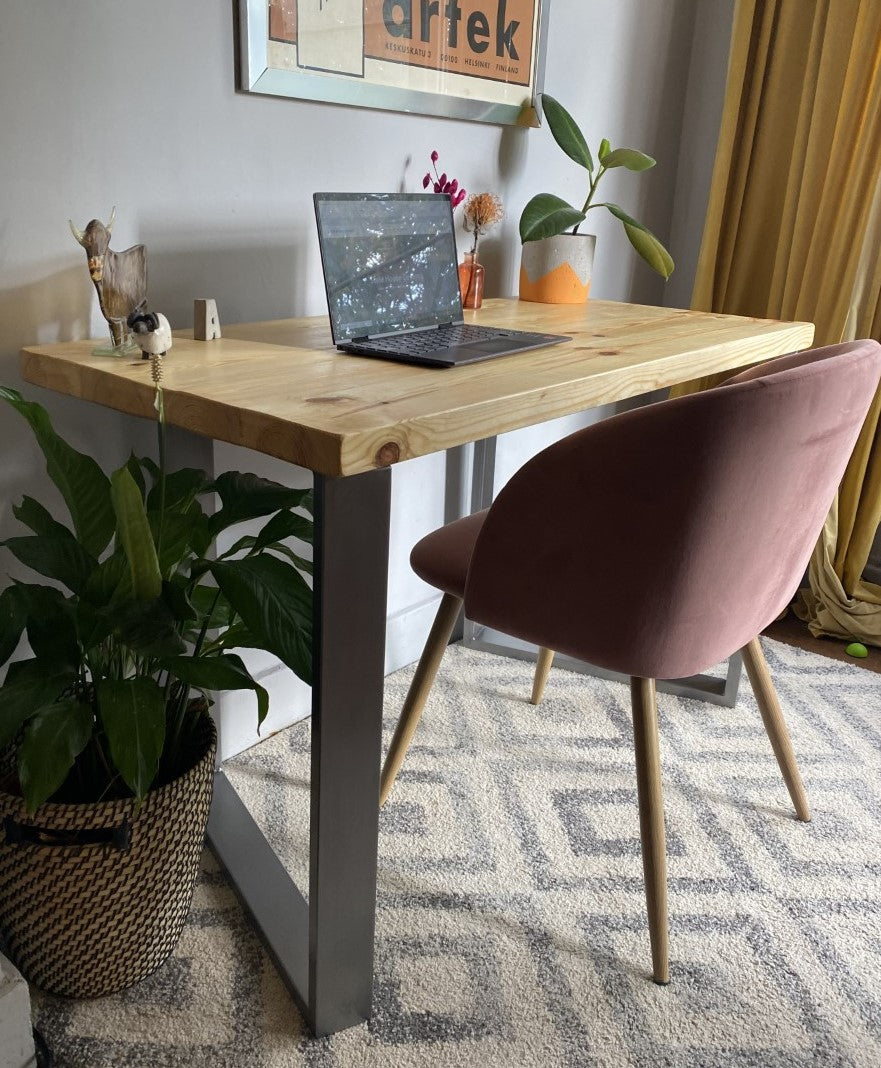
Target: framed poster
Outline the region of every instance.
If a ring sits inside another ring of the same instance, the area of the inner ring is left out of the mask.
[[[508,124],[539,125],[535,102],[543,87],[544,41],[550,0],[239,0],[240,32],[239,87],[246,91],[360,106]]]

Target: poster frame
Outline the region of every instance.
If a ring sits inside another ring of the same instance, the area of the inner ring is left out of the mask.
[[[531,60],[531,84],[524,87],[520,99],[503,102],[483,99],[471,94],[481,80],[457,73],[448,78],[436,78],[440,91],[405,88],[336,72],[285,68],[270,65],[269,0],[238,0],[239,22],[238,87],[241,91],[345,105],[461,119],[505,125],[540,126],[540,95],[543,88],[545,68],[545,46],[550,0],[533,0],[537,13]],[[470,92],[462,93],[461,86],[473,82]],[[444,75],[450,72],[439,69],[437,74]]]

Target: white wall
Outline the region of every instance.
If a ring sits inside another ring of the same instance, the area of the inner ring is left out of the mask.
[[[325,312],[311,204],[315,189],[418,190],[432,149],[440,151],[443,166],[473,191],[492,190],[501,194],[508,213],[502,225],[482,243],[490,295],[515,293],[519,258],[517,223],[523,204],[537,191],[552,191],[578,202],[584,195],[584,174],[556,148],[547,129],[528,130],[243,94],[234,89],[234,18],[232,4],[79,0],[74,4],[33,0],[3,4],[0,67],[0,381],[20,386],[16,354],[23,344],[104,334],[81,249],[68,231],[69,216],[80,226],[118,206],[113,248],[144,241],[149,249],[149,302],[179,326],[190,324],[193,297],[216,297],[222,323]],[[701,221],[677,200],[677,174],[684,181],[680,142],[694,29],[699,19],[730,23],[730,6],[723,0],[552,0],[545,86],[581,120],[591,145],[603,138],[642,149],[658,158],[658,167],[644,176],[610,171],[603,191],[669,241],[675,206],[682,219],[677,240],[691,240]],[[432,614],[431,592],[408,572],[408,549],[421,534],[444,520],[442,455],[401,464],[394,472],[389,617],[389,670],[416,657]],[[144,423],[26,386],[25,393],[47,405],[61,430],[80,448],[95,450],[108,466],[120,464],[130,449],[151,450],[154,430]],[[595,212],[599,242],[593,296],[661,304],[664,285],[632,254],[618,223]],[[0,537],[14,531],[11,508],[24,491],[46,498],[42,463],[16,414],[0,411]],[[533,450],[581,421],[509,435],[500,447],[500,481]],[[272,676],[279,695],[273,714],[274,726],[308,709],[308,695]],[[286,478],[291,472],[252,454],[218,445],[214,460]],[[247,731],[235,740],[225,728],[225,750],[245,744]],[[0,549],[0,571],[15,571],[14,562]]]

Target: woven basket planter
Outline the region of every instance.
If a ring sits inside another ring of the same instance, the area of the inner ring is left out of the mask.
[[[130,799],[82,804],[45,803],[33,817],[27,815],[22,798],[0,791],[0,931],[8,953],[27,980],[49,993],[78,998],[98,997],[122,990],[149,975],[169,957],[178,941],[188,913],[198,872],[212,793],[217,733],[208,714],[203,714],[196,732],[188,770],[175,780],[149,793],[136,816]],[[0,774],[11,766],[12,752],[7,750]]]

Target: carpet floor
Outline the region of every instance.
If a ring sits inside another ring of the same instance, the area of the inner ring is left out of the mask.
[[[411,754],[381,818],[373,1021],[323,1040],[312,1040],[215,862],[207,852],[187,928],[173,957],[149,979],[118,996],[90,1002],[64,1001],[32,992],[35,1020],[54,1052],[56,1068],[294,1068],[541,1068],[783,1066],[878,1068],[881,1051],[881,675],[765,639],[764,643],[813,807],[813,823],[796,822],[746,681],[735,710],[662,695],[659,700],[668,841],[672,984],[662,989],[651,982],[639,849],[628,690],[623,686],[554,669],[542,705],[530,706],[531,665],[455,647],[449,650]],[[308,724],[283,731],[227,765],[240,793],[303,886],[308,817]],[[412,668],[386,679],[387,731],[392,729]]]

